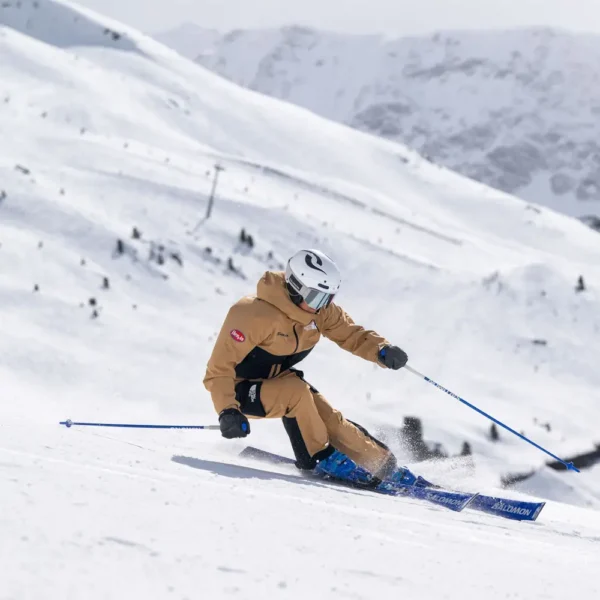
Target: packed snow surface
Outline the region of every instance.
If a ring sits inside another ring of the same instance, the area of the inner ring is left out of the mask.
[[[500,475],[539,469],[537,475],[504,495],[551,499],[536,524],[518,524],[471,512],[456,514],[417,502],[334,488],[302,479],[292,469],[242,461],[237,455],[246,442],[223,440],[217,432],[63,428],[62,419],[118,422],[215,424],[217,418],[201,382],[215,335],[230,304],[253,289],[264,269],[277,269],[300,247],[319,247],[337,259],[345,275],[339,302],[354,318],[407,350],[412,365],[564,457],[593,449],[599,417],[600,237],[579,222],[483,186],[430,163],[404,147],[363,134],[235,86],[134,31],[66,2],[5,2],[0,8],[0,349],[0,599],[50,598],[371,598],[375,597],[564,599],[577,587],[578,598],[599,597],[600,487],[597,468],[579,474],[547,472],[544,455],[505,433],[492,445],[486,420],[407,372],[387,372],[349,355],[325,340],[302,365],[307,378],[350,418],[389,436],[408,414],[423,418],[425,435],[457,455],[464,440],[472,444],[475,469],[427,463],[414,468],[446,486],[497,493]],[[280,422],[252,422],[251,444],[290,455]],[[203,222],[217,161],[223,166],[211,219]],[[253,249],[237,241],[242,227],[255,238]],[[584,275],[586,291],[574,292],[578,276]]]

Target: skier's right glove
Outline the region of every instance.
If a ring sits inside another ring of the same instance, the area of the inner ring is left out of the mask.
[[[379,351],[379,361],[386,367],[390,369],[396,370],[400,369],[406,365],[408,360],[408,356],[403,350],[396,346],[386,346]]]
[[[222,436],[229,439],[246,437],[250,432],[250,426],[247,418],[241,411],[235,408],[230,408],[222,411],[219,416],[219,423]]]

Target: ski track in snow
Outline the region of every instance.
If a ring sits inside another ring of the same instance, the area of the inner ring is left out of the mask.
[[[583,600],[599,598],[600,489],[597,466],[579,475],[543,470],[544,455],[502,432],[498,445],[488,441],[489,423],[408,373],[386,372],[346,354],[325,340],[303,364],[307,378],[350,418],[384,434],[403,459],[394,431],[408,414],[423,417],[425,438],[442,443],[453,456],[467,440],[473,448],[475,469],[426,462],[413,468],[446,486],[525,498],[550,499],[536,524],[515,523],[469,511],[458,514],[409,499],[391,498],[305,481],[289,468],[270,469],[237,457],[244,443],[226,441],[212,431],[110,431],[59,427],[60,420],[215,424],[217,418],[201,382],[214,339],[229,305],[252,290],[264,269],[277,269],[300,246],[316,246],[333,255],[345,274],[339,302],[357,320],[407,349],[413,366],[563,456],[593,449],[599,416],[600,238],[580,223],[472,182],[429,163],[404,147],[368,136],[225,82],[139,33],[66,2],[25,0],[0,7],[0,139],[8,140],[0,154],[0,600],[143,598],[370,598],[376,597],[562,600],[575,591]],[[289,443],[279,422],[253,423],[251,444],[289,455]],[[216,160],[224,166],[211,219],[203,222]],[[501,474],[539,471],[513,491],[497,491]],[[256,240],[251,250],[238,242],[242,226]],[[576,295],[574,285],[583,273],[589,290]]]

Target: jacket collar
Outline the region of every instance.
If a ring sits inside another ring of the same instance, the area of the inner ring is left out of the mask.
[[[259,281],[257,287],[257,297],[262,300],[274,306],[292,320],[300,323],[305,326],[310,324],[317,315],[308,312],[295,305],[290,299],[286,287],[285,277],[283,272],[273,272],[267,271]]]

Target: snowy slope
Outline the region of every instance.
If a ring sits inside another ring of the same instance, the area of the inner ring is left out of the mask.
[[[234,31],[211,44],[199,34],[196,49],[198,62],[220,74],[251,89],[301,105],[321,115],[383,137],[402,142],[443,165],[492,186],[574,216],[600,215],[599,127],[600,99],[600,37],[543,29],[490,32],[447,32],[425,37],[392,39],[374,35],[364,36],[332,33],[301,27],[288,27],[276,30]]]
[[[214,423],[217,419],[201,382],[213,339],[231,302],[250,291],[265,268],[277,268],[298,246],[317,246],[334,255],[345,273],[340,303],[357,319],[406,348],[414,365],[563,455],[591,449],[599,416],[600,239],[581,223],[477,184],[427,162],[404,147],[331,123],[300,109],[236,87],[138,33],[65,2],[36,1],[0,8],[0,137],[7,142],[0,153],[0,390],[0,557],[0,598],[39,598],[52,589],[60,598],[258,597],[368,598],[389,592],[426,598],[484,595],[488,598],[564,598],[576,576],[582,598],[597,595],[596,566],[600,521],[596,512],[559,503],[591,504],[568,496],[554,498],[535,527],[502,523],[472,513],[458,516],[420,505],[302,483],[292,471],[271,475],[236,458],[243,443],[227,442],[213,432],[145,432],[61,429],[55,423],[64,418],[116,421]],[[506,436],[495,446],[487,440],[488,423],[407,373],[384,372],[324,342],[305,363],[306,376],[349,416],[369,427],[388,429],[412,413],[424,418],[426,437],[443,442],[454,454],[467,439],[475,451],[475,472],[447,473],[440,464],[418,467],[441,482],[492,492],[503,473],[540,467],[544,455]],[[290,454],[280,423],[259,422],[253,426],[252,444]],[[597,470],[560,476],[565,486],[584,485],[587,499],[600,499]],[[202,224],[216,160],[225,166],[212,219]],[[257,240],[254,250],[241,247],[236,239],[242,226]],[[578,275],[584,274],[588,291],[573,292]],[[454,591],[446,585],[452,575],[464,583]],[[526,493],[544,494],[546,479]],[[142,239],[131,239],[133,226],[141,230]],[[534,424],[551,421],[551,432]],[[114,252],[121,239],[125,254]]]

